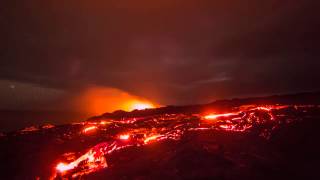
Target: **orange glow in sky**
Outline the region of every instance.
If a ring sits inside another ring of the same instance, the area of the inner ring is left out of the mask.
[[[132,111],[136,109],[141,110],[151,108],[159,107],[159,105],[148,100],[144,98],[132,95],[124,91],[118,89],[112,88],[97,87],[93,87],[88,89],[84,92],[76,99],[75,104],[80,110],[92,115],[99,115],[108,112],[112,112],[117,110]]]
[[[137,109],[135,110],[141,110],[146,109],[155,108],[155,107],[152,103],[144,101],[132,101],[130,102],[125,106],[127,110],[128,109],[130,111]]]

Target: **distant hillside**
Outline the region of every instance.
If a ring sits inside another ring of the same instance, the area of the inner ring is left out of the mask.
[[[119,119],[123,117],[135,117],[152,115],[168,113],[197,113],[202,112],[208,109],[222,110],[226,108],[248,104],[320,104],[320,92],[314,92],[310,93],[303,93],[283,95],[277,95],[264,97],[246,98],[240,99],[220,100],[207,104],[198,105],[180,106],[168,106],[159,108],[143,110],[135,110],[131,112],[127,112],[119,110],[112,113],[107,113],[89,118],[88,120],[94,120],[105,119],[110,118]],[[90,116],[77,112],[49,111],[24,111],[4,110],[0,110],[0,132],[7,132],[12,131],[26,127],[34,125],[38,126],[39,125],[47,124],[48,123],[57,125],[64,124],[86,120]]]
[[[117,119],[123,117],[135,117],[153,115],[157,114],[170,113],[198,113],[203,111],[207,109],[222,109],[249,104],[297,104],[320,104],[320,92],[306,92],[304,93],[289,94],[281,95],[277,95],[261,97],[244,98],[240,99],[237,98],[225,100],[218,100],[208,104],[197,105],[181,106],[168,106],[159,108],[142,110],[135,110],[131,112],[128,112],[120,110],[116,111],[112,113],[105,113],[100,116],[96,116],[88,119],[89,121],[92,120],[111,118]]]

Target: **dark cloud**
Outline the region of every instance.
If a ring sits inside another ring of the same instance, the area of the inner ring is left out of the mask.
[[[247,0],[243,1],[237,0],[218,1],[206,0],[191,1],[173,0],[151,1],[144,0],[134,1],[129,0],[119,1],[45,1],[39,0],[17,1],[9,0],[1,3],[0,18],[1,26],[0,79],[34,84],[37,86],[72,93],[91,85],[95,85],[118,88],[136,95],[148,98],[162,104],[179,104],[204,102],[219,98],[312,90],[319,89],[320,74],[317,70],[320,66],[319,57],[319,42],[320,38],[319,15],[316,1],[280,1],[276,0],[262,1]]]

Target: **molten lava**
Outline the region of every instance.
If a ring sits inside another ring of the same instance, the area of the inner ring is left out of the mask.
[[[62,176],[66,174],[67,172],[76,168],[82,163],[82,168],[86,169],[84,170],[80,170],[77,172],[73,173],[71,177],[75,178],[82,175],[87,174],[100,169],[108,167],[105,158],[102,154],[102,149],[106,145],[102,144],[98,144],[98,145],[89,150],[88,152],[80,157],[76,160],[68,164],[64,163],[60,163],[56,166],[57,174],[61,175]]]
[[[259,136],[268,139],[271,133],[281,125],[288,122],[281,120],[282,114],[278,114],[277,110],[284,108],[288,108],[288,106],[251,106],[249,107],[240,107],[237,111],[233,111],[225,113],[219,113],[204,115],[169,114],[155,115],[150,117],[136,118],[125,118],[121,120],[109,120],[94,122],[86,122],[82,125],[84,126],[83,133],[93,132],[99,128],[99,132],[114,132],[115,134],[109,138],[86,151],[83,155],[74,160],[67,162],[61,162],[56,165],[54,177],[59,178],[77,177],[103,169],[107,167],[106,156],[110,155],[114,152],[134,146],[138,147],[165,140],[180,140],[184,134],[190,131],[228,131],[244,133],[250,132],[253,128],[257,127]],[[149,107],[143,105],[142,108]],[[114,131],[117,129],[121,131]]]
[[[227,117],[231,116],[238,115],[238,113],[226,113],[224,114],[210,114],[203,117],[206,119],[211,120],[216,119],[220,117]]]
[[[130,134],[123,134],[119,136],[119,139],[124,140],[128,140],[130,138]]]
[[[90,126],[86,127],[83,129],[83,133],[87,134],[86,133],[94,132],[97,128],[97,126]]]

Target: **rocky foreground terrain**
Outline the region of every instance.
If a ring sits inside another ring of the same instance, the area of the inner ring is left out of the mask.
[[[1,179],[147,179],[291,179],[319,179],[319,160],[320,144],[319,137],[320,117],[319,94],[301,94],[292,96],[276,96],[265,98],[219,101],[206,105],[200,105],[181,107],[170,107],[148,110],[128,112],[118,111],[91,118],[83,122],[56,126],[50,125],[28,127],[19,131],[1,134],[0,141]]]

